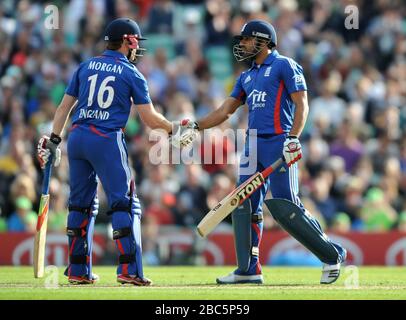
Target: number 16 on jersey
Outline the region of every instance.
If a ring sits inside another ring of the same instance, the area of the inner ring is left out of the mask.
[[[114,95],[114,90],[112,86],[107,86],[108,82],[113,81],[115,81],[115,76],[109,76],[105,78],[104,78],[97,93],[97,102],[99,107],[103,109],[109,108],[111,105],[113,101]],[[98,76],[98,74],[94,74],[94,75],[88,77],[88,81],[90,81],[89,95],[88,99],[88,103],[87,105],[88,107],[92,105],[96,88],[96,84]],[[107,92],[107,96],[106,100],[104,100],[105,92]]]
[[[50,155],[47,163],[44,170],[44,175],[42,187],[42,192],[38,214],[38,218],[37,222],[35,239],[34,244],[34,256],[33,260],[34,272],[34,278],[42,278],[44,274],[45,253],[46,243],[47,221],[48,220],[49,202],[50,198],[49,193],[49,184],[51,175],[52,161],[52,155]]]

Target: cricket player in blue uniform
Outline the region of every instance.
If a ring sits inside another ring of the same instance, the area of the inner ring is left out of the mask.
[[[132,104],[134,104],[143,122],[153,129],[162,129],[169,133],[180,128],[179,124],[171,123],[154,109],[149,94],[146,81],[134,64],[144,49],[139,47],[139,42],[146,39],[142,37],[137,23],[127,18],[113,20],[106,28],[104,38],[108,48],[100,55],[81,63],[71,80],[55,115],[52,134],[41,138],[38,145],[38,157],[43,167],[52,153],[54,157],[54,166],[60,163],[60,154],[59,143],[68,117],[73,109],[72,123],[67,144],[67,148],[70,171],[70,185],[69,212],[67,224],[67,233],[69,241],[69,265],[66,270],[69,282],[77,284],[88,284],[97,280],[97,276],[92,273],[92,241],[95,218],[98,211],[97,186],[100,180],[106,193],[112,221],[113,235],[119,254],[119,265],[117,269],[117,282],[143,286],[150,285],[151,281],[143,275],[140,222],[141,216],[140,202],[136,195],[128,161],[128,157],[123,130],[127,122]]]
[[[250,139],[246,139],[245,157],[250,157],[256,151],[256,170],[248,175],[243,174],[244,165],[240,165],[240,185],[256,171],[262,171],[283,155],[286,162],[276,172],[269,176],[265,184],[258,190],[241,206],[233,212],[232,216],[238,268],[227,276],[217,278],[218,284],[247,283],[264,283],[259,258],[259,245],[261,240],[263,225],[262,205],[267,191],[271,190],[273,198],[288,200],[287,206],[271,212],[278,222],[283,221],[277,218],[292,205],[299,210],[300,223],[289,222],[281,224],[286,230],[319,257],[323,264],[321,283],[332,283],[339,277],[340,265],[346,258],[346,251],[338,244],[331,242],[321,229],[320,225],[303,206],[298,196],[298,174],[297,161],[301,159],[302,153],[299,137],[304,127],[308,112],[307,89],[302,67],[292,59],[279,54],[275,48],[277,44],[276,32],[271,24],[260,20],[252,20],[243,26],[240,35],[236,36],[238,43],[232,50],[238,61],[252,59],[252,66],[238,77],[232,92],[219,108],[200,120],[187,122],[186,126],[198,130],[214,127],[227,119],[242,105],[247,104],[249,111],[248,135],[256,131],[257,147],[254,151],[249,145]]]

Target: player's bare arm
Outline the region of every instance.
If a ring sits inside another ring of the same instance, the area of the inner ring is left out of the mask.
[[[299,92],[295,92],[290,95],[296,107],[294,117],[293,125],[290,131],[289,135],[292,136],[300,137],[301,134],[305,125],[309,110],[308,102],[307,97],[307,91],[297,91]]]
[[[57,135],[60,136],[62,135],[63,131],[70,113],[76,103],[77,99],[76,97],[71,96],[67,94],[65,94],[55,113],[53,124],[53,128],[52,132]]]
[[[242,102],[232,97],[227,97],[220,107],[202,119],[197,121],[200,130],[211,128],[220,124],[228,119],[231,115],[235,113],[235,112],[241,104]]]
[[[37,146],[38,159],[42,168],[44,168],[51,154],[53,155],[53,160],[54,166],[58,166],[60,162],[61,158],[61,153],[59,145],[62,140],[61,136],[63,132],[65,126],[70,113],[77,102],[77,98],[71,95],[65,94],[63,98],[56,111],[53,122],[53,129],[50,137],[45,135],[41,137]]]
[[[220,107],[212,112],[204,118],[197,121],[198,126],[199,130],[202,130],[214,127],[220,124],[228,119],[231,115],[235,113],[235,112],[241,104],[241,101],[236,99],[232,97],[227,97]]]
[[[163,115],[158,112],[157,112],[152,103],[147,104],[135,105],[140,117],[144,124],[151,128],[152,129],[162,129],[169,133],[173,132],[172,131],[172,123],[166,119]]]
[[[302,154],[301,145],[299,139],[305,125],[309,110],[307,98],[307,91],[303,90],[301,91],[294,92],[290,95],[292,100],[295,104],[295,110],[292,127],[286,140],[284,143],[283,154],[288,165],[289,166],[293,164],[302,158]]]

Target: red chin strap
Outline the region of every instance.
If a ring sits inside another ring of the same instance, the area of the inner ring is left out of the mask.
[[[123,39],[128,40],[129,44],[129,48],[134,49],[138,49],[139,47],[138,41],[138,37],[135,35],[125,35],[124,34]]]

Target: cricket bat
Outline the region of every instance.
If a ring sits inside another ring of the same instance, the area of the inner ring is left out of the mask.
[[[49,186],[51,174],[52,162],[52,155],[50,155],[44,171],[44,176],[42,186],[42,192],[38,214],[38,218],[36,228],[36,232],[34,244],[34,256],[33,260],[34,272],[34,278],[42,278],[44,275],[44,263],[45,257],[46,239],[47,225],[49,206]]]
[[[206,215],[200,222],[197,227],[197,231],[201,237],[205,237],[224,219],[235,209],[240,205],[254,192],[264,184],[266,178],[280,166],[284,162],[283,158],[280,158],[261,172],[258,172],[253,175],[237,188],[230,193],[222,200],[210,211]]]

